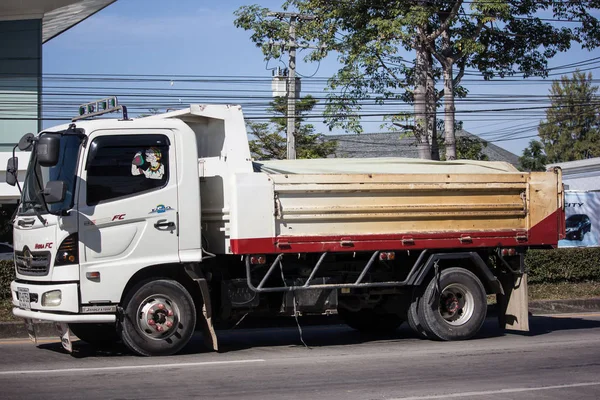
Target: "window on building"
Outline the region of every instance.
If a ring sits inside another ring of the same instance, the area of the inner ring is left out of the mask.
[[[169,139],[163,135],[122,135],[120,136],[105,136],[94,139],[91,144],[87,165],[87,204],[92,205],[160,189],[166,186],[169,176]]]

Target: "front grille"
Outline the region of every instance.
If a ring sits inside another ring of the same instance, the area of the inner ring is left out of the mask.
[[[18,273],[22,275],[35,276],[44,276],[48,274],[50,265],[50,258],[51,260],[50,252],[31,252],[27,250],[22,251],[15,251],[15,262]]]

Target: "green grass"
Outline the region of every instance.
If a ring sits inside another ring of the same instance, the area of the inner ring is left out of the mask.
[[[571,299],[600,298],[600,282],[583,282],[579,283],[559,283],[529,284],[529,300],[548,300]]]
[[[4,322],[9,321],[20,321],[23,319],[15,317],[12,313],[12,305],[11,300],[0,300],[0,321]]]

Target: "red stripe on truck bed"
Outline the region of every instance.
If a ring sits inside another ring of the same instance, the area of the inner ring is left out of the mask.
[[[422,232],[416,233],[359,235],[327,236],[283,236],[268,238],[230,239],[230,246],[233,254],[250,254],[332,252],[365,251],[387,250],[457,249],[491,247],[536,246],[556,246],[561,232],[561,217],[564,218],[562,210],[557,210],[528,231],[523,230],[438,232]]]

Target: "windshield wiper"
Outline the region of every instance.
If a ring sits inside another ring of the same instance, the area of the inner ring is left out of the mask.
[[[31,208],[33,210],[35,214],[42,223],[44,225],[46,225],[47,222],[45,218],[43,218],[43,217],[39,210],[35,206]]]

